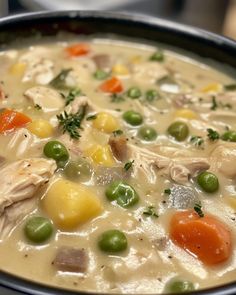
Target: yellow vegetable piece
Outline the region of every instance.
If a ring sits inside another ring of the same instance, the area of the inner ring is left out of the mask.
[[[118,75],[129,75],[129,70],[125,65],[119,64],[115,64],[117,65],[114,65],[112,69],[112,73]]]
[[[28,130],[35,135],[40,138],[45,138],[49,137],[53,135],[53,127],[48,121],[41,119],[37,119],[28,124],[27,127]]]
[[[214,92],[218,92],[222,90],[222,85],[218,83],[212,83],[208,85],[202,89],[201,88],[201,92],[205,93]]]
[[[141,60],[141,56],[137,55],[138,56],[133,56],[131,59],[131,63],[137,64],[135,63],[140,63],[142,59]]]
[[[60,179],[52,184],[45,196],[42,200],[42,204],[43,208],[52,220],[60,229],[65,230],[71,230],[93,218],[99,215],[102,211],[102,206],[100,201],[95,194],[86,187],[80,184],[75,183],[64,179]]]
[[[89,149],[85,151],[85,155],[90,157],[93,161],[94,163],[102,165],[108,167],[110,167],[114,165],[115,161],[113,157],[111,149],[109,145],[103,145],[105,146],[99,145],[94,145],[89,148]]]
[[[117,119],[109,113],[101,112],[102,113],[98,113],[96,118],[97,119],[93,120],[93,127],[101,131],[106,133],[110,133],[118,129],[119,129],[119,125]]]
[[[230,206],[234,209],[236,209],[236,196],[228,196],[224,198]]]
[[[17,63],[11,66],[10,69],[10,73],[14,75],[22,76],[24,73],[26,68],[26,64],[22,63],[18,62],[20,63]]]
[[[183,108],[184,109],[180,109],[175,112],[175,117],[178,117],[188,119],[195,119],[197,118],[197,114],[193,111],[192,110]]]

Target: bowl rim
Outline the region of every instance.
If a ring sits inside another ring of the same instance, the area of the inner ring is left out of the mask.
[[[159,28],[170,32],[188,36],[200,41],[206,41],[211,46],[216,46],[225,52],[226,48],[233,50],[236,54],[236,42],[230,38],[199,28],[192,26],[179,23],[159,17],[154,17],[136,13],[132,14],[124,12],[102,11],[69,10],[67,11],[43,11],[28,13],[22,13],[15,15],[0,18],[0,29],[6,25],[15,25],[19,22],[30,21],[37,21],[42,19],[46,19],[55,21],[59,21],[63,19],[69,20],[78,19],[94,19],[115,21],[122,22],[127,22],[133,24],[138,23],[142,25]],[[103,295],[110,295],[107,293],[97,293],[85,291],[74,291],[52,286],[45,285],[39,282],[35,282],[31,280],[22,278],[16,275],[0,270],[0,286],[7,289],[11,290],[17,294],[44,295],[70,295],[74,294]],[[236,281],[222,285],[193,292],[190,294],[203,295],[231,295],[236,294]],[[112,293],[116,295],[121,293]],[[181,46],[175,45],[177,48]]]

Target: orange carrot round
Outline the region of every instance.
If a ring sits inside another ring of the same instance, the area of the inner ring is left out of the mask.
[[[203,217],[199,217],[197,213],[192,210],[187,210],[189,211],[178,212],[174,214],[171,220],[170,225],[170,236],[173,242],[188,252],[195,256],[204,263],[210,265],[218,264],[227,260],[230,256],[232,252],[232,240],[231,233],[227,226],[220,221],[215,217],[210,215],[206,215]]]
[[[4,111],[0,113],[0,133],[3,133],[7,131],[11,131],[17,128],[25,126],[27,123],[31,122],[31,119],[27,116],[22,113],[9,109],[5,109]]]
[[[70,46],[66,47],[66,49],[65,49],[67,53],[68,53],[70,57],[77,57],[83,55],[87,55],[85,54],[89,53],[90,49],[89,45],[85,43],[76,43],[78,44],[74,44]]]
[[[112,79],[107,80],[103,83],[100,86],[100,90],[104,91],[102,92],[114,93],[118,93],[123,91],[123,87],[121,82],[118,78],[114,77],[110,78]]]

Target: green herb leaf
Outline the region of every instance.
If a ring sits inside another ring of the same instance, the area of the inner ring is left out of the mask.
[[[143,215],[154,217],[158,218],[159,217],[157,213],[155,211],[155,207],[153,206],[148,206],[143,213]]]
[[[199,147],[203,145],[204,143],[204,139],[200,136],[191,136],[190,141],[191,143],[197,147]]]
[[[81,90],[77,88],[73,89],[71,89],[68,94],[67,96],[64,96],[65,102],[65,106],[69,105],[72,101],[74,101],[75,98],[81,95]]]
[[[201,202],[198,202],[200,203],[196,203],[194,206],[194,208],[195,212],[200,216],[198,217],[204,217],[204,212],[203,214]]]
[[[99,69],[94,73],[93,77],[97,79],[98,80],[103,80],[109,77],[110,73],[107,72],[103,70]]]
[[[227,91],[232,91],[236,90],[236,84],[227,84],[229,85],[224,85],[224,90]]]
[[[59,89],[66,89],[70,88],[66,85],[65,81],[68,75],[72,70],[73,69],[63,69],[49,84],[53,87]]]
[[[35,104],[34,107],[35,109],[40,110],[43,108],[38,104]]]
[[[164,193],[170,195],[171,193],[171,189],[169,188],[167,189],[166,190],[165,188]]]
[[[119,94],[115,93],[111,95],[111,102],[114,103],[119,103],[125,101],[125,98],[121,95],[117,95]]]
[[[216,100],[215,96],[212,96],[212,105],[210,109],[212,110],[216,110],[218,106],[218,104]]]
[[[72,139],[79,139],[81,136],[78,131],[78,129],[82,129],[81,125],[82,121],[84,118],[86,113],[87,105],[83,105],[85,106],[81,106],[79,110],[74,114],[68,114],[65,110],[63,114],[57,115],[57,118],[59,122],[59,126],[62,128],[63,132],[64,133],[68,133]]]
[[[209,139],[209,140],[214,141],[219,139],[220,138],[220,134],[216,131],[210,128],[207,129],[208,134],[207,135]]]
[[[114,136],[118,136],[123,134],[123,131],[119,129],[117,130],[116,130],[112,132]]]
[[[163,62],[164,60],[164,55],[162,50],[158,49],[156,52],[151,55],[149,59],[150,61],[154,61]]]
[[[87,121],[94,120],[97,118],[97,114],[95,114],[88,116],[86,119]]]
[[[134,162],[134,160],[133,160],[131,161],[130,161],[126,163],[125,162],[124,168],[127,172],[132,166]]]

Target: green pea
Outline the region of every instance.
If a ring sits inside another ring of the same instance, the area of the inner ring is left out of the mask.
[[[114,182],[110,184],[107,188],[105,192],[107,199],[111,201],[116,201],[116,203],[120,206],[124,208],[127,208],[132,206],[136,204],[139,200],[139,196],[133,187],[126,183],[121,181],[114,181]]]
[[[173,123],[168,127],[168,133],[172,136],[178,141],[182,141],[186,139],[189,133],[189,129],[187,125],[183,122],[178,121]]]
[[[146,94],[146,100],[150,102],[154,101],[155,99],[159,97],[159,93],[155,90],[153,89],[151,89],[147,91]]]
[[[212,193],[216,192],[219,188],[219,183],[218,179],[216,175],[210,172],[205,171],[205,172],[200,173],[197,178],[197,182],[200,187],[201,187],[203,191],[210,193]]]
[[[126,250],[126,249],[128,245],[127,239],[124,233],[118,230],[109,230],[105,232],[99,237],[98,244],[99,247],[102,251],[107,252],[113,252],[111,253],[120,252]]]
[[[140,89],[136,87],[133,87],[129,89],[127,93],[130,98],[135,99],[139,98],[141,95],[141,91]]]
[[[195,290],[194,284],[192,282],[188,281],[177,280],[173,280],[169,282],[166,287],[166,291],[169,293],[177,293],[175,294],[183,293],[187,293]]]
[[[123,119],[129,124],[133,126],[137,126],[142,124],[143,120],[142,115],[140,113],[130,110],[128,111],[126,111],[123,115]]]
[[[94,73],[94,77],[99,80],[103,80],[109,77],[110,74],[107,72],[103,70],[99,69]]]
[[[70,161],[66,166],[64,170],[64,173],[68,178],[76,180],[77,179],[82,177],[83,178],[88,178],[91,176],[92,172],[92,168],[90,164],[85,160],[81,158],[80,158],[75,161]]]
[[[64,167],[69,158],[69,154],[66,148],[63,144],[58,141],[49,141],[44,147],[44,154],[46,157],[54,159],[57,163],[58,167],[60,168]]]
[[[156,61],[160,62],[164,61],[164,55],[162,50],[157,50],[152,56],[151,54],[150,61]]]
[[[228,131],[224,133],[221,137],[221,139],[225,141],[236,142],[236,131]]]
[[[44,217],[36,216],[35,216],[28,219],[24,227],[24,232],[26,237],[32,242],[37,243],[41,243],[49,239],[51,236],[53,232],[53,228],[52,224],[50,220]]]
[[[144,126],[140,128],[138,132],[138,136],[144,140],[147,141],[152,141],[156,139],[157,137],[157,133],[155,129],[151,127],[147,126]]]

